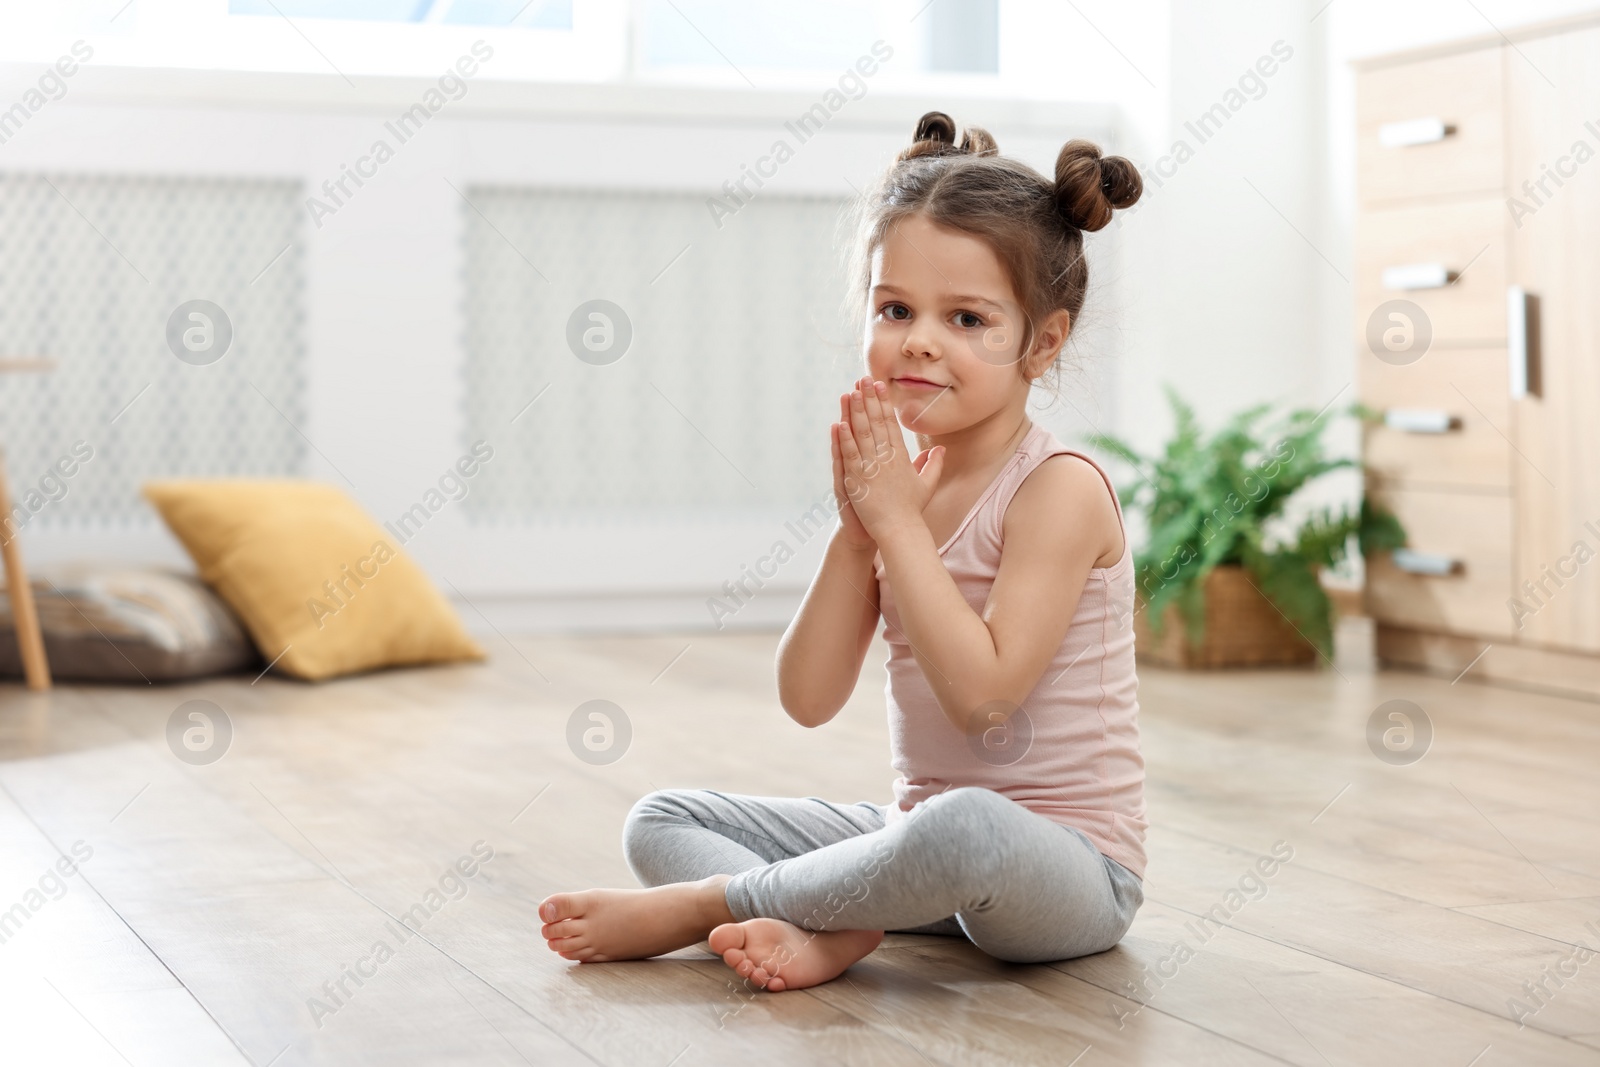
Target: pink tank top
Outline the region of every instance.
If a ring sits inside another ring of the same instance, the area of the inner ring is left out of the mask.
[[[885,638],[889,646],[887,699],[896,804],[889,808],[889,821],[902,817],[917,803],[956,786],[986,787],[1053,821],[1081,830],[1106,855],[1142,878],[1146,862],[1143,843],[1147,825],[1143,795],[1144,764],[1139,747],[1132,610],[1134,593],[1132,552],[1124,528],[1124,554],[1112,567],[1091,569],[1065,639],[1033,690],[1004,725],[970,739],[953,725],[939,706],[905,638],[881,558],[875,561]],[[1020,443],[1013,458],[980,497],[939,553],[965,599],[975,612],[983,612],[1002,557],[1004,513],[1021,484],[1045,459],[1062,454],[1075,455],[1093,465],[1117,500],[1105,471],[1089,457],[1065,445],[1035,423]]]

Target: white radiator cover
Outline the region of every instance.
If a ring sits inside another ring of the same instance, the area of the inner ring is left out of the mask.
[[[297,475],[304,470],[307,443],[296,428],[305,418],[304,272],[300,233],[305,219],[299,182],[0,172],[0,357],[48,357],[58,364],[52,373],[0,375],[0,432],[14,497],[24,501],[37,489],[47,502],[26,516],[26,526],[98,525],[118,528],[149,523],[149,513],[137,496],[141,481],[163,477]],[[201,297],[223,307],[235,331],[226,356],[208,366],[179,360],[167,346],[167,321],[179,304]],[[78,441],[93,452],[58,489],[45,478]]]
[[[97,453],[22,533],[30,568],[72,559],[189,566],[187,555],[136,495],[139,481],[161,476],[248,474],[306,476],[342,488],[382,524],[414,513],[479,437],[497,448],[463,499],[444,502],[404,547],[488,639],[526,630],[709,627],[706,601],[788,537],[797,554],[728,625],[775,625],[787,617],[821,555],[823,537],[800,542],[787,531],[830,491],[825,439],[837,395],[857,375],[859,337],[839,331],[842,282],[838,209],[892,160],[927,101],[882,94],[855,101],[720,228],[704,205],[814,101],[808,92],[737,95],[658,86],[538,87],[484,82],[456,109],[437,117],[333,216],[311,222],[305,201],[367,148],[424,83],[286,75],[82,70],[72,93],[5,145],[0,204],[50,223],[5,214],[0,354],[60,356],[55,376],[0,375],[0,443],[9,447],[13,488],[33,484],[80,439]],[[1066,398],[1034,413],[1064,437],[1117,425],[1112,360],[1130,323],[1102,285],[1116,286],[1117,264],[1094,249],[1096,289],[1075,339]],[[1115,143],[1116,111],[1107,105],[951,99],[951,112],[984,118],[1006,149],[1046,169],[1066,135]],[[236,348],[212,366],[186,366],[165,350],[164,319],[179,301],[212,298],[237,320]],[[636,332],[628,355],[608,367],[583,364],[564,347],[565,320],[577,302],[600,297],[627,307]],[[97,339],[71,351],[39,326],[48,320]],[[78,206],[43,206],[46,175]],[[87,217],[152,281],[146,282],[83,221]],[[144,221],[118,230],[113,201]],[[549,390],[511,426],[510,419],[548,382]]]
[[[470,439],[490,442],[496,451],[464,504],[474,521],[513,522],[589,517],[786,511],[813,501],[830,486],[828,423],[837,416],[837,391],[860,362],[859,341],[843,313],[846,202],[835,198],[763,195],[715,228],[702,194],[472,187],[462,210],[466,248],[463,322],[465,358],[464,422]],[[633,333],[625,355],[599,366],[576,356],[568,340],[568,321],[579,306],[597,298],[620,305]]]

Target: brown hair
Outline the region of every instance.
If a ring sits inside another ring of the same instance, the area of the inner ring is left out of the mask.
[[[858,305],[870,283],[870,256],[897,222],[917,213],[942,226],[972,234],[990,243],[1007,272],[1027,320],[1021,350],[1032,345],[1034,325],[1055,309],[1066,309],[1075,327],[1087,293],[1088,271],[1083,252],[1083,234],[1101,229],[1111,221],[1113,210],[1133,205],[1142,193],[1142,180],[1136,167],[1124,157],[1103,155],[1095,143],[1079,139],[1068,141],[1058,153],[1053,181],[1021,161],[1000,156],[995,140],[982,128],[968,127],[957,144],[955,123],[946,113],[933,111],[918,120],[913,139],[862,205],[853,275]]]

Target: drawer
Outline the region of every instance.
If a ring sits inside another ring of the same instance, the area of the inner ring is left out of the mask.
[[[1506,337],[1507,213],[1502,199],[1472,199],[1363,210],[1356,220],[1356,334],[1365,338],[1370,315],[1384,302],[1401,298],[1416,304],[1428,317],[1435,346],[1504,346]]]
[[[1409,547],[1415,552],[1456,562],[1454,572],[1440,575],[1413,574],[1399,568],[1386,552],[1370,559],[1367,570],[1367,600],[1369,613],[1380,622],[1413,629],[1503,637],[1515,632],[1507,602],[1512,588],[1512,499],[1507,495],[1437,490],[1368,487],[1373,500],[1394,512],[1407,530]]]
[[[1374,484],[1392,484],[1510,490],[1513,456],[1508,437],[1512,432],[1506,351],[1502,349],[1449,349],[1430,352],[1413,365],[1395,366],[1379,360],[1363,347],[1358,354],[1360,400],[1380,414],[1392,413],[1394,425],[1382,423],[1365,428],[1363,460]],[[1444,432],[1425,432],[1428,417],[1448,423]]]
[[[1445,57],[1362,71],[1357,79],[1357,160],[1359,196],[1365,205],[1416,197],[1499,192],[1504,187],[1503,50],[1497,46]],[[1443,138],[1407,145],[1385,144],[1399,135],[1416,135],[1435,122],[1447,128]]]

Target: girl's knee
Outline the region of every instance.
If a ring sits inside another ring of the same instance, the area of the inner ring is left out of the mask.
[[[1034,946],[1013,948],[997,947],[986,947],[979,946],[988,955],[1003,962],[1019,965],[1032,965],[1055,962],[1063,962],[1089,953],[1043,949]]]
[[[925,801],[905,819],[903,824],[908,831],[914,831],[947,846],[970,843],[973,851],[993,856],[1008,839],[1004,831],[1004,822],[1014,802],[994,791],[980,787],[962,787],[948,790]]]
[[[676,795],[682,790],[655,790],[636,801],[625,818],[622,835],[624,857],[637,874],[640,870],[640,861],[654,832],[665,824],[687,820],[687,813]]]
[[[994,791],[978,787],[952,789],[928,799],[894,828],[898,831],[896,846],[917,854],[920,867],[938,872],[937,876],[947,884],[957,886],[969,895],[989,892],[1011,862],[1012,837],[1005,832],[1005,806],[1014,803]]]
[[[989,788],[974,786],[951,789],[944,795],[949,803],[953,804],[960,810],[970,813],[987,813],[991,814],[1008,813],[1017,807],[1016,802]]]
[[[1120,942],[1122,935],[1109,936],[1102,934],[1092,937],[1075,936],[1061,941],[1033,938],[988,942],[981,937],[974,939],[974,944],[987,954],[1004,962],[1019,964],[1034,964],[1065,961],[1102,953],[1113,948]]]
[[[965,822],[988,822],[991,814],[1002,810],[1013,802],[993,790],[981,787],[969,786],[949,789],[925,800],[908,818],[929,818],[946,824]]]
[[[645,795],[634,803],[625,819],[625,834],[639,823],[646,821],[654,817],[671,813],[672,806],[668,798],[669,790],[656,790]]]
[[[1073,908],[1071,917],[1033,915],[1023,924],[1013,918],[1011,922],[999,923],[984,919],[968,923],[968,932],[975,945],[989,955],[1006,962],[1028,964],[1064,961],[1103,953],[1117,946],[1132,926],[1133,915],[1111,912],[1086,901],[1081,908]]]

